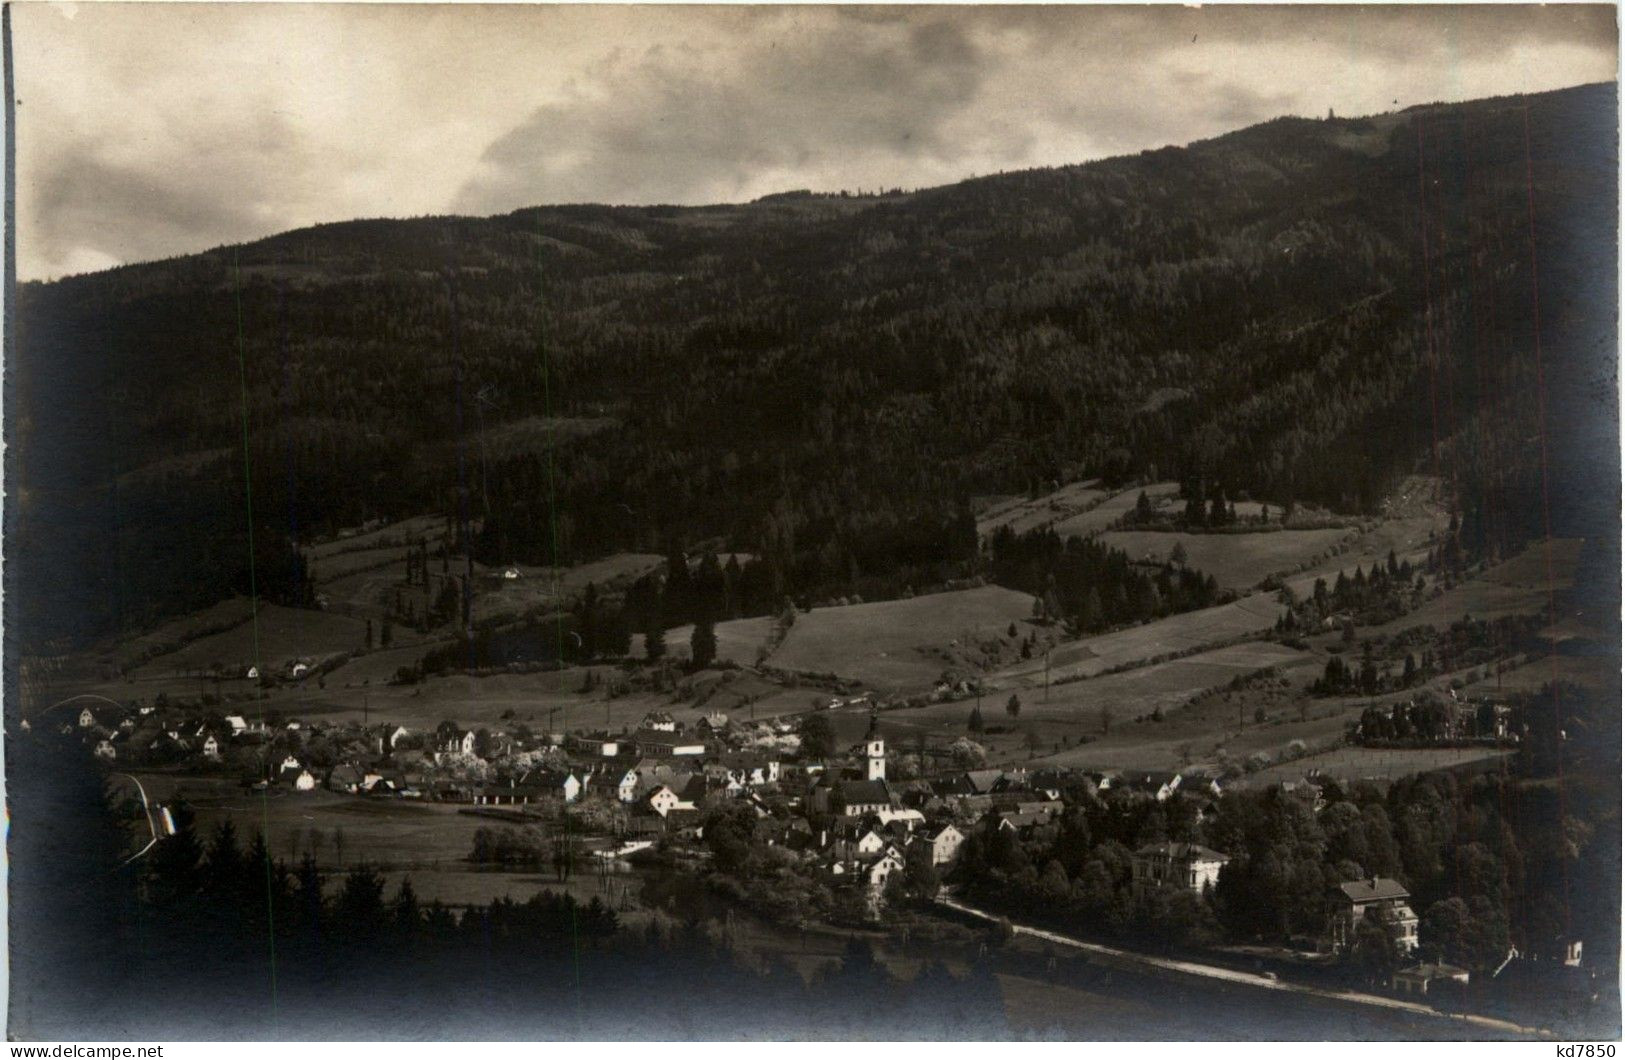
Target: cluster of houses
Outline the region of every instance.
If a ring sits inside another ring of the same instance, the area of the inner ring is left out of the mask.
[[[171,708],[86,706],[62,727],[84,739],[97,757],[112,762],[127,757],[226,769],[228,750],[260,748],[261,773],[251,783],[377,797],[416,798],[492,807],[565,807],[593,799],[625,809],[616,828],[629,843],[659,837],[696,838],[706,813],[725,800],[741,800],[755,810],[757,840],[807,857],[840,884],[861,887],[876,902],[891,880],[916,858],[946,872],[974,829],[1007,830],[1023,837],[1058,820],[1068,803],[1109,794],[1163,802],[1177,794],[1196,798],[1199,818],[1215,811],[1222,781],[1208,772],[969,769],[924,779],[895,780],[887,776],[887,750],[874,716],[864,741],[836,762],[809,761],[796,753],[792,727],[784,721],[736,724],[715,713],[687,727],[662,710],[647,714],[635,731],[533,735],[521,725],[510,731],[469,729],[447,720],[432,731],[415,732],[405,727],[257,722],[239,716],[181,717]],[[1338,885],[1323,944],[1331,953],[1347,950],[1365,918],[1379,916],[1402,955],[1416,951],[1418,920],[1405,887],[1393,879],[1375,877]],[[1171,887],[1204,897],[1216,885],[1228,855],[1193,842],[1162,842],[1143,846],[1131,854],[1134,896]],[[1394,977],[1394,989],[1420,995],[1442,982],[1466,982],[1467,971],[1432,961],[1403,968]],[[1322,809],[1329,780],[1313,774],[1280,784],[1281,789]]]
[[[171,762],[193,757],[206,761],[219,761],[224,751],[235,742],[242,745],[268,742],[271,734],[263,722],[251,721],[238,714],[207,719],[176,717],[155,706],[127,707],[108,704],[82,707],[76,716],[60,725],[65,732],[77,734],[91,745],[93,755],[107,763],[131,758],[146,762]]]

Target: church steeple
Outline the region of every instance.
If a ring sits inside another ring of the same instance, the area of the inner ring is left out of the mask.
[[[884,740],[879,730],[877,712],[871,712],[870,724],[865,740],[866,780],[885,780],[886,765]]]

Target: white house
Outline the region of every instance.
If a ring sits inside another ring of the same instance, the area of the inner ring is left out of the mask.
[[[661,817],[665,819],[673,810],[695,810],[694,804],[683,800],[668,787],[662,785],[649,795],[647,801],[648,807]]]
[[[599,785],[607,792],[612,793],[614,798],[623,803],[630,803],[636,801],[638,778],[636,770],[628,769],[618,774],[608,773],[602,775]]]
[[[550,778],[549,785],[561,794],[565,802],[573,802],[580,796],[582,789],[581,781],[572,774],[566,774],[561,777]]]
[[[676,733],[676,721],[670,713],[662,711],[648,713],[643,720],[640,728],[656,732]]]
[[[293,787],[299,791],[309,791],[314,789],[317,785],[315,777],[307,770],[301,769],[297,775],[293,780]]]
[[[894,853],[888,852],[867,869],[867,881],[870,892],[875,895],[883,892],[892,875],[903,871],[905,863]]]
[[[212,759],[219,759],[219,743],[216,737],[212,733],[204,739],[201,748],[202,752],[205,757]]]
[[[97,720],[90,708],[86,707],[80,713],[78,720],[78,724],[80,728],[89,728],[97,724]]]
[[[849,860],[867,861],[879,857],[886,851],[888,844],[886,839],[878,832],[872,829],[858,830],[854,829],[843,837],[838,848],[842,858]]]
[[[1198,844],[1165,842],[1142,847],[1134,853],[1132,859],[1132,891],[1136,897],[1162,887],[1187,890],[1199,896],[1216,884],[1222,866],[1230,860],[1228,856]]]
[[[884,826],[900,821],[911,833],[915,827],[925,824],[925,818],[923,813],[916,809],[899,809],[887,807],[877,811],[875,815]]]
[[[722,760],[728,777],[744,787],[757,787],[778,783],[780,779],[780,762],[776,759],[757,754],[745,753],[730,755]]]
[[[1124,778],[1124,784],[1129,790],[1142,795],[1148,795],[1160,802],[1165,801],[1180,789],[1183,777],[1177,773],[1148,772],[1131,774]]]
[[[648,795],[647,803],[650,809],[663,818],[680,803],[678,796],[668,787],[662,785]]]
[[[930,845],[932,852],[932,863],[936,866],[952,864],[965,840],[965,836],[953,824],[947,824],[934,835],[928,836],[926,840]]]
[[[98,741],[94,749],[94,755],[99,758],[105,761],[111,761],[117,759],[117,753],[116,749],[111,741],[105,738]]]
[[[250,727],[243,717],[238,715],[225,716],[225,722],[231,727],[233,735],[237,735],[246,731]]]
[[[620,754],[621,746],[619,740],[602,733],[592,734],[579,734],[571,733],[566,736],[565,744],[567,749],[576,753],[597,757],[614,758]]]

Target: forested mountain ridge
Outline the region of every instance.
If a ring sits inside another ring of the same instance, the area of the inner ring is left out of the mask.
[[[22,627],[40,639],[103,631],[218,598],[246,584],[245,437],[262,589],[274,596],[294,574],[288,544],[372,517],[438,510],[482,527],[475,547],[490,561],[568,562],[623,548],[654,550],[711,539],[764,556],[782,589],[887,592],[962,572],[976,560],[971,494],[1025,490],[1066,475],[1178,477],[1196,487],[1365,510],[1419,461],[1454,482],[1464,505],[1525,513],[1538,457],[1542,383],[1558,473],[1617,416],[1611,376],[1595,344],[1615,326],[1616,87],[1611,84],[1354,119],[1281,119],[1202,143],[1084,165],[993,176],[930,190],[863,197],[792,194],[717,208],[550,206],[487,219],[442,218],[333,224],[200,255],[19,288],[9,403],[15,557],[23,563]],[[1538,286],[1543,362],[1533,357]]]

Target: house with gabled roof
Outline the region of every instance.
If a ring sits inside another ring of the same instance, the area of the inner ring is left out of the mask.
[[[1199,844],[1180,842],[1164,842],[1141,847],[1132,856],[1132,892],[1136,898],[1159,889],[1187,890],[1200,897],[1216,885],[1222,867],[1231,860],[1229,856]]]
[[[1401,883],[1390,878],[1373,876],[1363,879],[1339,884],[1333,891],[1328,937],[1332,950],[1341,952],[1353,944],[1358,924],[1367,917],[1377,917],[1387,924],[1397,946],[1403,952],[1412,952],[1418,944],[1417,930],[1418,918],[1408,903],[1409,892]]]
[[[677,811],[686,810],[693,811],[697,808],[691,802],[687,802],[669,787],[661,786],[649,794],[644,804],[660,818],[671,818]]]
[[[639,776],[635,770],[629,768],[607,767],[593,774],[587,779],[587,790],[592,793],[600,793],[610,798],[623,803],[630,803],[636,801]]]
[[[1397,993],[1420,996],[1427,996],[1430,988],[1449,983],[1465,985],[1470,981],[1470,973],[1466,969],[1440,962],[1424,962],[1394,971],[1391,984]]]
[[[851,825],[840,830],[834,846],[836,854],[841,860],[866,862],[882,856],[890,844],[888,838],[875,828],[863,825]]]
[[[904,870],[903,858],[894,850],[889,850],[865,870],[864,878],[871,895],[878,895],[882,893],[893,876],[901,874]]]
[[[686,767],[680,770],[669,764],[647,764],[641,761],[635,771],[636,779],[635,798],[645,798],[649,793],[662,786],[670,787],[675,792],[685,787],[692,773]]]
[[[1159,802],[1166,800],[1179,790],[1183,779],[1181,774],[1156,771],[1138,771],[1124,775],[1121,787],[1134,795],[1153,798]]]
[[[533,789],[540,797],[560,798],[567,803],[575,801],[579,798],[583,790],[581,782],[573,773],[549,769],[535,769],[527,772],[517,780],[517,787]]]
[[[1001,830],[1008,830],[1024,836],[1029,834],[1035,829],[1052,823],[1048,813],[1038,812],[1007,811],[996,814],[995,827]]]
[[[655,732],[675,733],[677,729],[676,721],[670,713],[665,711],[655,711],[646,714],[640,725],[640,729]]]
[[[780,778],[780,761],[776,758],[756,752],[735,752],[722,757],[720,764],[744,787],[758,787],[778,783]]]
[[[895,800],[886,781],[878,780],[838,780],[827,786],[820,785],[820,790],[827,792],[825,812],[831,812],[846,816],[862,816],[876,813],[895,807]]]
[[[964,774],[964,778],[970,789],[969,794],[989,795],[993,792],[1003,776],[1002,770],[996,769],[969,770]]]
[[[932,863],[936,866],[950,865],[956,860],[966,837],[957,827],[950,823],[944,825],[933,833],[926,834],[923,841],[929,843],[932,853]]]

